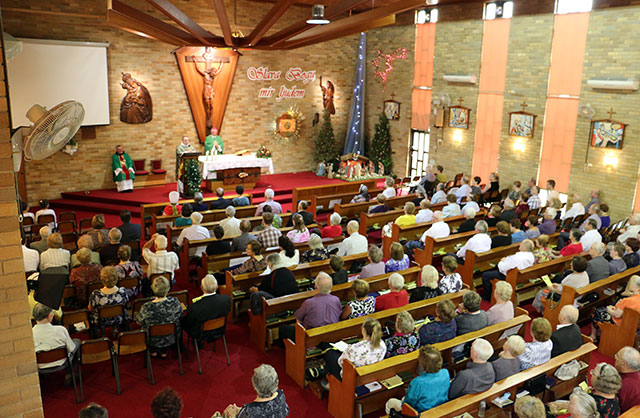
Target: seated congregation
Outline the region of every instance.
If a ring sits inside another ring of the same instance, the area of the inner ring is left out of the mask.
[[[76,362],[79,369],[95,341],[118,342],[111,355],[115,363],[126,340],[140,334],[149,377],[153,383],[151,359],[165,359],[176,349],[182,375],[182,353],[195,352],[201,374],[199,349],[222,338],[228,362],[226,328],[240,326],[258,351],[286,357],[286,369],[278,371],[266,363],[255,368],[251,381],[257,395],[253,403],[211,406],[225,417],[292,417],[278,374],[288,374],[307,396],[328,396],[328,413],[339,418],[375,413],[396,416],[454,417],[464,413],[512,411],[520,418],[542,418],[564,411],[575,417],[617,417],[640,404],[640,354],[637,349],[640,306],[640,213],[613,223],[597,188],[586,205],[574,194],[564,206],[549,179],[544,203],[534,179],[501,190],[497,173],[484,185],[481,178],[460,175],[448,182],[441,166],[426,169],[423,177],[406,184],[389,178],[379,191],[362,186],[345,204],[324,211],[304,200],[295,203],[295,213],[287,213],[268,189],[263,203],[251,208],[251,197],[229,199],[220,189],[215,200],[204,202],[200,193],[189,203],[172,194],[164,207],[157,206],[153,225],[132,223],[129,211],[121,211],[121,226],[106,230],[104,216],[95,215],[85,232],[76,227],[77,243],[46,203],[26,235],[23,253],[33,312],[33,333],[39,369],[60,369],[76,387]],[[153,417],[179,417],[183,402],[177,392],[167,388],[156,395],[150,407]],[[107,416],[100,405],[90,404],[80,412],[80,417]],[[596,351],[616,365],[589,362]],[[341,210],[366,203],[355,216]],[[64,355],[55,358],[44,354],[60,348]],[[192,294],[194,282],[200,286],[198,294]]]

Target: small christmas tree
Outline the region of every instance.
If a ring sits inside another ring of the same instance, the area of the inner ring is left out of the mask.
[[[199,162],[194,159],[189,159],[185,161],[184,169],[185,177],[185,195],[189,196],[193,196],[195,193],[200,191],[202,179],[202,174],[199,167]]]
[[[375,126],[375,133],[369,147],[369,156],[377,166],[381,161],[385,168],[385,174],[388,174],[392,172],[392,161],[391,136],[389,126],[389,121],[384,112],[380,114],[379,121]]]
[[[333,163],[338,155],[335,142],[335,138],[333,129],[328,111],[325,109],[323,113],[323,119],[322,124],[315,140],[315,158],[317,162]]]

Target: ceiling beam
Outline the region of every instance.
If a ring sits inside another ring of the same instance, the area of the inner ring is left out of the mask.
[[[353,35],[373,29],[386,26],[394,25],[396,20],[394,14],[376,19],[370,19],[357,25],[346,27],[340,30],[326,31],[311,37],[307,37],[294,41],[285,42],[278,45],[279,48],[289,49],[293,49],[333,40],[344,37]]]
[[[268,31],[288,9],[293,4],[295,0],[279,0],[255,27],[248,37],[245,38],[241,44],[243,46],[252,46],[258,43]]]
[[[283,29],[276,33],[267,37],[263,38],[263,43],[271,45],[276,45],[313,27],[313,26],[306,23],[306,19],[304,19]],[[369,0],[342,0],[335,4],[325,8],[325,18],[330,19],[334,18],[356,7],[369,2]],[[311,12],[311,8],[309,8],[309,17]]]
[[[224,40],[226,45],[230,47],[234,47],[235,45],[234,38],[232,37],[232,33],[229,20],[224,3],[224,0],[213,0],[213,4],[223,35]]]
[[[179,29],[172,25],[155,18],[125,4],[118,0],[108,0],[107,11],[107,21],[109,25],[115,26],[133,33],[149,37],[174,45],[197,45],[201,43],[190,34]]]
[[[217,37],[203,28],[190,18],[168,0],[146,0],[151,4],[200,41],[203,45],[212,46],[224,46],[223,40],[221,37]]]

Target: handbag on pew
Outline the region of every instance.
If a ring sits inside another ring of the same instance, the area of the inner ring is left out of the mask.
[[[408,415],[404,414],[401,412],[394,409],[390,409],[389,418],[412,418],[413,416]]]
[[[355,260],[351,265],[350,269],[349,270],[349,274],[357,274],[361,272],[362,268],[366,265],[366,261],[365,260],[359,261],[361,260]]]
[[[535,396],[540,393],[546,392],[546,383],[547,383],[545,374],[540,375],[535,377],[525,382],[524,389],[528,391],[530,396]]]

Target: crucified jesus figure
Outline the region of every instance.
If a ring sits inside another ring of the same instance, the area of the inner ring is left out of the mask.
[[[204,70],[200,69],[197,62],[194,62],[196,70],[204,78],[204,84],[202,92],[203,96],[202,98],[206,113],[207,122],[206,123],[207,128],[210,129],[213,125],[212,119],[213,113],[213,103],[215,95],[214,84],[215,78],[222,70],[223,61],[219,61],[217,68],[209,65],[213,57],[209,47],[207,49],[203,55],[205,66]]]

